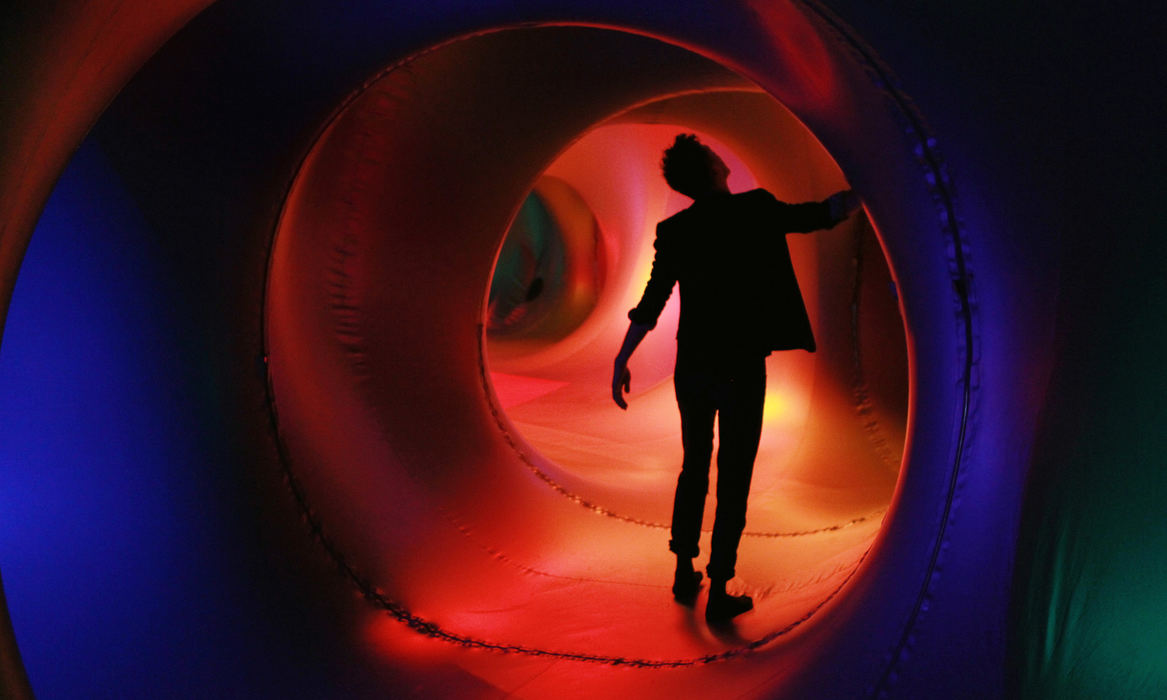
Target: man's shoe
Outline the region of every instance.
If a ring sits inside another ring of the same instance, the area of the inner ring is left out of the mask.
[[[714,623],[725,622],[741,614],[753,609],[753,602],[751,597],[745,595],[737,596],[726,594],[711,594],[707,603],[705,614],[707,622]]]
[[[676,601],[686,605],[694,605],[697,594],[701,587],[702,573],[698,571],[693,572],[678,572],[675,576],[672,592]]]

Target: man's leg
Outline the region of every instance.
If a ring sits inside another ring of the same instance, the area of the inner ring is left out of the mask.
[[[761,434],[766,382],[764,356],[741,363],[734,369],[728,382],[722,386],[723,395],[720,403],[717,496],[717,506],[708,571],[711,581],[711,601],[714,606],[706,611],[709,617],[729,617],[749,609],[753,604],[743,596],[735,606],[725,594],[725,582],[734,577],[738,546],[744,529],[748,498],[754,465]]]
[[[677,575],[679,581],[682,575],[692,571],[691,559],[699,554],[698,546],[705,502],[708,490],[710,462],[712,455],[713,429],[716,408],[710,390],[711,381],[700,373],[689,372],[679,364],[674,379],[677,399],[681,417],[684,457],[675,495],[669,548],[678,558]]]

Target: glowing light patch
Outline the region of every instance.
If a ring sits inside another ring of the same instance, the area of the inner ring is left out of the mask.
[[[784,421],[790,418],[791,414],[791,407],[790,402],[784,394],[773,391],[768,391],[766,395],[763,417],[764,422],[769,423]]]
[[[490,376],[497,397],[502,408],[511,408],[544,396],[566,386],[566,382],[535,377],[491,372]]]

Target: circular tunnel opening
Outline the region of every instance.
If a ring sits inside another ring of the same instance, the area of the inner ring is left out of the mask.
[[[671,394],[672,332],[664,321],[634,359],[634,411],[624,416],[609,402],[607,372],[651,260],[652,226],[688,201],[669,192],[655,170],[663,146],[679,130],[701,133],[732,166],[735,190],[762,185],[787,202],[822,199],[848,182],[819,140],[775,99],[735,72],[682,48],[644,36],[580,27],[541,27],[491,32],[450,42],[408,58],[368,82],[335,113],[305,158],[285,201],[271,255],[265,315],[271,387],[285,461],[305,507],[326,535],[328,547],[366,595],[399,618],[448,641],[581,661],[682,666],[732,658],[795,630],[842,590],[875,539],[897,481],[907,416],[907,358],[895,287],[871,224],[861,215],[834,229],[790,242],[821,350],[817,354],[777,353],[769,359],[766,424],[736,583],[759,603],[730,636],[711,633],[671,602],[666,526],[680,454],[676,408]],[[470,670],[490,680],[500,665],[483,661]],[[394,636],[383,617],[370,623],[370,635]]]
[[[576,189],[559,178],[545,175],[541,177],[522,203],[504,238],[490,282],[485,325],[485,330],[492,347],[502,346],[511,353],[527,353],[535,348],[561,340],[579,327],[593,310],[604,287],[607,253],[595,215]]]
[[[679,130],[696,129],[731,165],[731,190],[746,191],[762,184],[747,161],[762,171],[765,186],[791,202],[810,199],[846,186],[841,171],[815,137],[775,100],[756,90],[722,90],[661,99],[608,120],[586,133],[555,159],[542,177],[573,186],[582,204],[598,201],[598,212],[587,208],[586,221],[603,220],[604,226],[584,227],[603,236],[596,251],[619,251],[619,257],[577,257],[575,268],[560,267],[560,274],[595,280],[601,269],[611,271],[611,284],[588,296],[591,310],[580,324],[576,307],[545,305],[538,309],[545,319],[560,312],[572,320],[574,333],[551,338],[537,330],[496,335],[489,332],[494,307],[488,309],[486,359],[496,404],[507,415],[502,428],[517,435],[532,462],[547,464],[544,476],[572,498],[616,517],[664,528],[669,518],[680,455],[679,422],[671,384],[679,303],[673,297],[659,325],[634,356],[636,406],[627,415],[614,410],[607,391],[612,360],[627,324],[625,314],[637,301],[652,262],[655,223],[688,205],[689,199],[667,190],[659,175],[659,155]],[[907,392],[902,326],[888,269],[867,221],[855,220],[829,231],[789,237],[811,312],[826,346],[816,357],[799,351],[776,353],[769,358],[766,424],[756,469],[750,517],[752,537],[815,532],[880,516],[886,506],[902,454]],[[517,238],[528,235],[521,209],[503,244],[491,283],[491,305],[502,281],[517,298],[536,275],[533,271],[518,280],[499,275]],[[739,145],[745,159],[709,130]],[[705,523],[711,526],[715,501],[709,499]],[[849,432],[862,427],[867,439]]]

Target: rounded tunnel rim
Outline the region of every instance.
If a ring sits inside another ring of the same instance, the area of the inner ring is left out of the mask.
[[[886,685],[923,610],[953,504],[964,448],[974,388],[972,384],[974,324],[969,285],[969,275],[959,223],[956,214],[956,204],[934,140],[910,99],[896,87],[889,69],[835,16],[812,0],[791,0],[834,31],[829,38],[872,73],[873,85],[891,97],[895,115],[906,122],[917,147],[916,159],[924,168],[923,178],[947,216],[941,227],[945,235],[952,239],[950,266],[965,339],[961,385],[960,423],[944,501],[944,514],[932,544],[928,568],[894,651],[877,685]],[[864,567],[870,548],[838,587],[803,619],[754,643],[714,655],[684,660],[634,659],[553,651],[510,644],[499,644],[446,630],[385,595],[379,588],[345,560],[337,545],[329,539],[324,523],[316,517],[291,465],[293,461],[280,429],[270,364],[266,367],[266,395],[280,461],[293,496],[307,523],[311,534],[367,600],[416,631],[461,646],[611,664],[652,667],[689,666],[729,659],[770,643],[805,622],[835,598]],[[424,55],[462,41],[507,31],[549,29],[565,27],[590,28],[644,37],[693,52],[753,82],[748,73],[726,57],[667,36],[615,24],[549,21],[502,24],[449,37],[405,56],[380,69],[349,93],[319,126],[292,172],[281,201],[286,201],[310,153],[337,119],[377,80]],[[286,211],[281,207],[270,236],[261,311],[264,360],[270,353],[267,313],[273,253]],[[488,401],[497,409],[490,394],[484,359],[485,336],[480,331],[478,354]],[[786,106],[781,97],[760,84],[761,91]],[[886,512],[894,516],[896,496]],[[900,471],[899,481],[906,479],[906,468]],[[905,450],[904,465],[910,460],[910,451]],[[909,434],[913,420],[909,415]]]
[[[478,336],[478,367],[483,399],[489,404],[492,419],[519,461],[550,488],[579,506],[603,516],[634,525],[668,530],[669,524],[626,514],[592,501],[567,487],[539,465],[539,460],[531,455],[542,455],[538,447],[525,438],[517,427],[507,419],[507,412],[500,402],[490,376],[489,345],[493,342],[485,332]],[[647,107],[686,97],[716,94],[761,94],[787,110],[783,103],[759,85],[730,67],[725,69],[750,83],[739,87],[729,86],[674,91],[653,96],[630,104],[590,125],[573,140],[565,143],[563,147],[549,162],[553,164],[585,137],[594,131],[626,123],[623,119]],[[811,528],[792,530],[745,530],[743,537],[775,539],[803,537],[838,531],[885,516],[891,509],[890,502],[854,517]],[[859,387],[864,383],[864,363],[859,357],[860,330],[853,323],[849,337],[856,375],[852,380],[851,391],[867,391]],[[533,28],[528,25],[466,35],[469,40],[486,34]],[[608,29],[591,25],[573,25],[553,24],[548,28],[579,27]],[[854,406],[858,411],[869,397],[856,397]],[[873,420],[870,432],[881,433],[877,420]],[[538,183],[553,165],[536,176],[533,182]],[[896,464],[897,480],[902,476],[902,464]],[[883,438],[868,434],[873,445]],[[881,249],[880,258],[887,266],[888,260]],[[652,36],[636,32],[635,35],[654,40]],[[879,234],[872,225],[872,233],[878,238]],[[702,532],[709,532],[712,528],[703,526]],[[890,455],[880,454],[886,462]],[[483,307],[485,315],[486,303],[484,296]],[[816,140],[816,136],[803,124]],[[860,280],[857,272],[855,284]],[[679,124],[678,128],[690,128]],[[671,44],[687,50],[684,46]]]
[[[755,639],[729,647],[721,652],[681,658],[654,658],[557,650],[515,643],[502,643],[451,630],[386,594],[376,582],[366,577],[328,533],[328,529],[292,465],[296,462],[281,430],[271,366],[267,310],[274,253],[287,211],[282,205],[269,240],[263,304],[263,353],[266,369],[267,402],[284,478],[312,536],[367,602],[416,632],[456,646],[603,665],[645,668],[678,668],[699,666],[735,659],[772,643],[799,628],[838,597],[862,567],[871,545],[851,564],[846,574],[798,618]],[[298,183],[307,160],[328,137],[330,129],[376,82],[418,59],[466,41],[513,32],[565,29],[591,29],[658,42],[704,58],[746,83],[740,86],[723,86],[662,91],[630,103],[591,122],[563,144],[527,184],[527,193],[545,175],[547,166],[572,148],[585,135],[647,106],[681,97],[725,93],[759,93],[788,109],[777,97],[735,68],[696,51],[692,47],[645,32],[602,24],[549,22],[501,25],[452,37],[405,56],[377,72],[348,94],[320,125],[294,169],[282,199],[285,204]],[[581,507],[621,522],[658,529],[667,526],[614,512],[591,502],[568,489],[538,465],[518,443],[493,390],[486,358],[485,312],[490,284],[482,289],[476,351],[481,398],[489,405],[490,419],[518,462],[555,492]],[[890,510],[886,505],[859,516],[820,527],[794,531],[746,532],[746,536],[774,539],[800,537],[838,531],[880,517]],[[515,200],[512,213],[522,205],[522,196]]]
[[[489,346],[492,342],[486,333],[478,337],[478,370],[484,399],[489,404],[491,417],[521,463],[552,490],[583,508],[631,525],[638,525],[659,530],[668,530],[670,526],[664,523],[629,515],[592,501],[569,488],[539,466],[539,460],[531,456],[531,452],[541,455],[538,446],[523,437],[522,432],[506,418],[506,411],[499,401],[490,377]],[[849,519],[800,530],[748,530],[742,533],[742,537],[775,539],[807,537],[828,532],[836,532],[883,516],[891,508],[888,503]],[[611,125],[620,124],[623,118],[645,107],[682,97],[715,93],[760,93],[779,104],[774,96],[758,87],[750,88],[716,88],[708,90],[684,90],[646,99],[622,109],[588,128],[585,134]],[[864,383],[864,364],[859,356],[860,330],[853,322],[849,338],[856,376],[852,379],[852,391],[859,391],[859,385]],[[568,143],[554,159],[554,161],[576,145],[574,141]],[[857,411],[867,398],[853,397]],[[873,432],[880,432],[879,421],[873,419]],[[710,527],[703,526],[703,532],[711,532]],[[895,471],[899,475],[900,467],[898,463]],[[886,461],[889,455],[881,455]],[[869,436],[874,443],[876,438]]]

